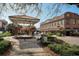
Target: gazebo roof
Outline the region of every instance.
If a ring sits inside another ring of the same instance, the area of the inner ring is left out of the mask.
[[[34,19],[38,19],[38,18],[25,15],[16,15],[12,16],[8,16],[11,18],[27,18]]]
[[[26,24],[32,23],[36,23],[41,19],[38,19],[38,18],[25,15],[15,15],[13,16],[9,16],[10,20],[11,20],[15,23],[23,23],[21,24],[28,23]]]

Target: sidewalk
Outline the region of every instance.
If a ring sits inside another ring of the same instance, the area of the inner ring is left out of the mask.
[[[79,37],[68,36],[64,36],[62,37],[57,37],[60,39],[72,45],[79,45]]]

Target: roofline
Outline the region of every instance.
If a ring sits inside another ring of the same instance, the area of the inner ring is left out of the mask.
[[[44,22],[43,21],[41,25],[49,23],[60,20],[61,19],[65,17],[63,16],[67,13],[71,13],[79,16],[77,13],[70,12],[66,12],[62,14],[63,15],[53,17],[51,20],[47,19],[46,21],[49,20],[49,22],[45,23],[45,21]],[[56,19],[55,17],[62,17],[60,19]],[[55,19],[57,20],[54,20]]]
[[[9,18],[19,18],[17,16],[27,16],[29,18],[40,19],[35,17],[24,15],[12,15],[14,16],[9,16]],[[21,18],[23,18],[21,17],[19,17]],[[23,17],[24,18],[26,17]]]

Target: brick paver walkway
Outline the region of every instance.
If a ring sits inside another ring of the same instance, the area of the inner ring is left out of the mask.
[[[51,54],[43,49],[38,43],[36,39],[21,39],[17,40],[19,39],[15,39],[12,37],[5,37],[4,39],[11,41],[13,45],[13,50],[12,48],[13,51],[11,55],[21,56],[19,55],[24,56],[51,56]]]

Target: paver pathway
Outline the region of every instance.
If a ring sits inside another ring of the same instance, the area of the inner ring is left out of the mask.
[[[11,41],[13,45],[13,51],[11,55],[14,56],[12,55],[21,56],[51,56],[51,54],[47,51],[44,50],[38,43],[36,39],[15,39],[12,37],[5,37],[4,39]]]

